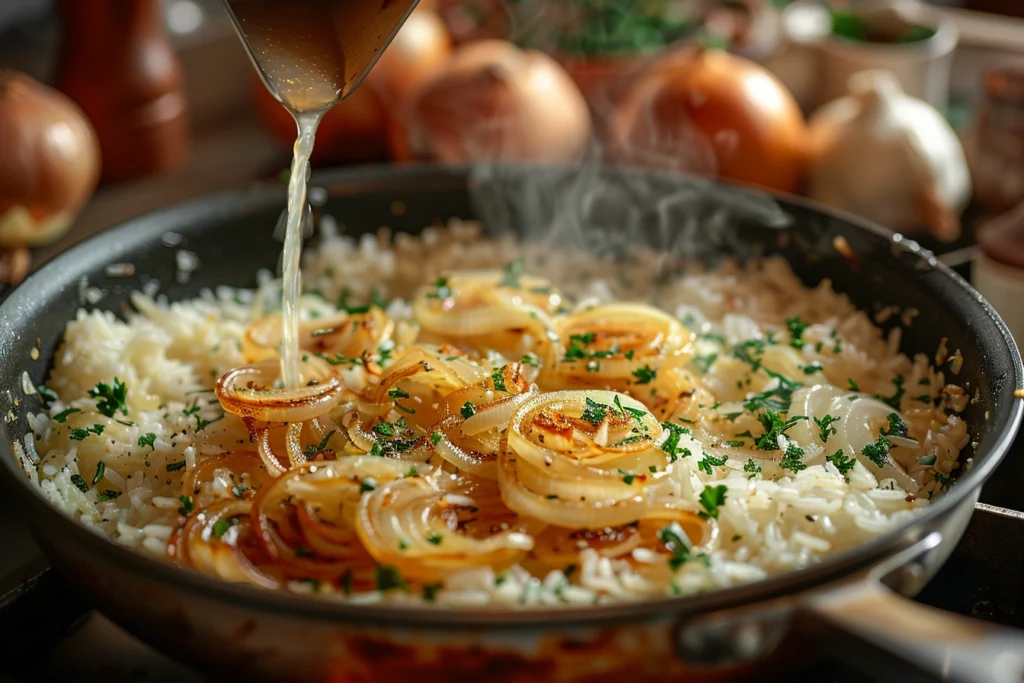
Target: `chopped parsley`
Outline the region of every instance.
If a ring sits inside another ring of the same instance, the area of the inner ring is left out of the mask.
[[[508,263],[504,268],[501,282],[501,286],[519,289],[521,286],[520,279],[525,271],[525,266],[522,259],[517,259]]]
[[[249,489],[249,486],[243,484],[239,484],[231,487],[231,493],[238,499],[244,498],[245,491]]]
[[[335,366],[342,365],[350,365],[354,366],[363,364],[363,358],[349,358],[339,353],[335,353],[333,358],[329,357],[325,354],[316,354],[331,365]]]
[[[805,375],[811,375],[822,371],[822,367],[818,362],[814,362],[804,366],[803,365],[801,369]]]
[[[856,460],[852,455],[847,455],[842,448],[830,455],[826,456],[826,461],[832,464],[842,476],[848,479],[848,474],[854,467]]]
[[[827,443],[830,437],[836,434],[837,430],[833,425],[842,419],[840,417],[832,416],[827,414],[822,418],[813,418],[815,423],[819,429],[819,437],[823,443]]]
[[[940,490],[944,491],[949,489],[953,482],[952,476],[937,472],[934,474],[935,480],[939,483]]]
[[[804,470],[808,466],[801,460],[804,454],[804,450],[800,448],[794,443],[791,442],[784,453],[783,458],[779,464],[783,469],[787,469],[795,473]]]
[[[182,504],[178,510],[179,514],[186,516],[192,513],[194,509],[194,503],[191,496],[181,495],[178,499]]]
[[[755,442],[755,447],[759,450],[779,450],[778,439],[801,420],[806,418],[802,416],[796,416],[787,420],[783,420],[779,413],[769,409],[758,415],[759,420],[765,431]]]
[[[633,371],[632,375],[636,380],[636,384],[648,384],[656,377],[657,371],[653,369],[648,365],[645,364],[644,366]]]
[[[169,472],[178,471],[185,468],[187,462],[183,461],[176,462],[174,463],[170,463],[166,465],[166,470]]]
[[[155,433],[146,433],[138,438],[138,443],[137,441],[139,447],[148,447],[155,450],[155,441],[157,437]]]
[[[429,298],[446,299],[452,296],[452,290],[449,285],[449,278],[441,275],[433,284],[433,290],[428,292],[426,296]]]
[[[733,347],[732,352],[732,356],[744,362],[748,363],[755,372],[761,367],[762,357],[766,347],[765,341],[758,339],[749,339]]]
[[[128,416],[128,410],[126,405],[127,393],[127,386],[116,377],[114,377],[112,386],[101,381],[92,389],[87,391],[88,397],[97,399],[96,409],[106,417],[113,418],[116,412],[120,411],[123,415]]]
[[[588,397],[585,397],[585,409],[580,418],[596,426],[600,424],[604,419],[608,411],[608,407],[595,401]]]
[[[238,517],[234,516],[227,519],[223,518],[218,519],[215,523],[212,530],[214,536],[219,539],[227,532],[229,528],[238,524]]]
[[[669,433],[661,446],[661,450],[665,452],[669,457],[669,462],[674,462],[680,457],[685,457],[691,455],[690,449],[681,448],[679,444],[682,435],[690,432],[689,429],[670,422],[663,422],[662,427]]]
[[[105,471],[105,464],[102,460],[98,462],[96,471],[94,477],[92,481],[92,487],[97,486],[102,479],[104,475]]]
[[[70,440],[81,441],[88,437],[91,434],[99,435],[103,433],[104,429],[104,426],[100,424],[95,424],[89,427],[71,429]]]
[[[785,323],[790,336],[790,346],[797,349],[802,349],[804,345],[803,335],[808,325],[798,316],[793,316],[786,319]]]
[[[748,474],[748,478],[751,479],[762,472],[762,468],[758,463],[751,458],[744,464],[744,472]]]
[[[848,385],[851,391],[859,392],[860,390],[858,383],[851,377],[848,377],[847,380]]]
[[[539,357],[532,353],[528,353],[521,358],[520,361],[521,364],[536,367],[540,366],[540,362]]]
[[[378,436],[394,437],[395,433],[393,425],[383,421],[375,425],[373,430]]]
[[[107,489],[100,493],[97,500],[102,501],[106,501],[113,500],[121,496],[123,492]]]
[[[724,465],[729,457],[725,456],[717,457],[705,452],[703,458],[698,463],[698,469],[709,475],[713,474],[712,467],[716,467]]]
[[[378,362],[383,363],[392,359],[392,354],[395,347],[395,342],[389,339],[384,341],[378,345]],[[429,373],[429,366],[427,370]]]
[[[83,493],[87,493],[90,488],[87,482],[81,475],[77,474],[73,474],[70,478],[71,482]]]
[[[766,390],[752,396],[744,403],[744,408],[751,412],[756,412],[763,409],[785,412],[789,410],[792,400],[792,394],[803,385],[776,373],[768,373],[779,381],[775,388]]]
[[[711,367],[718,358],[718,353],[712,353],[702,356],[695,356],[692,361],[692,364],[703,373],[708,373]]]
[[[467,419],[471,417],[476,414],[476,408],[471,402],[467,401],[463,405],[460,410],[460,412],[463,418]]]
[[[907,426],[898,413],[893,412],[887,416],[888,422],[888,428],[882,431],[887,436],[907,437]]]
[[[875,398],[884,402],[896,410],[899,410],[901,400],[905,392],[904,381],[905,383],[904,377],[899,375],[893,379],[893,384],[895,387],[895,391],[892,396],[886,397],[876,394]]]
[[[425,539],[430,543],[434,545],[440,545],[443,540],[443,536],[440,534],[432,534]]]
[[[625,438],[611,445],[611,447],[619,447],[645,440],[648,436],[636,434]]]
[[[398,545],[398,549],[401,551],[405,551],[409,548],[409,544],[403,539],[399,539]]]
[[[370,477],[366,477],[360,481],[360,493],[372,491],[376,489],[377,485],[374,479]]]
[[[52,390],[45,385],[40,385],[36,387],[37,392],[40,396],[44,404],[48,404],[59,400],[59,396]]]
[[[699,502],[705,510],[699,514],[704,519],[713,518],[717,519],[719,516],[719,507],[725,503],[728,488],[724,485],[713,486],[707,485],[701,493],[699,497]]]
[[[408,471],[403,475],[403,478],[415,477],[418,474],[415,465],[412,465]]]
[[[668,560],[669,568],[676,570],[689,561],[698,560],[708,565],[711,558],[704,553],[693,554],[692,546],[681,527],[676,522],[657,531],[658,538],[672,555]]]
[[[391,389],[387,392],[389,397],[393,399],[410,398],[410,395],[405,391],[398,387],[396,387]]]
[[[53,420],[61,424],[66,423],[67,418],[72,414],[82,412],[80,409],[70,407],[66,409],[53,416]]]
[[[329,441],[334,434],[336,430],[331,430],[326,433],[319,444],[315,446],[313,445],[308,446],[303,453],[308,457],[312,457],[321,452],[325,451]]]
[[[438,592],[443,588],[443,584],[439,583],[434,583],[432,584],[425,584],[423,587],[423,597],[426,602],[435,602]]]
[[[864,446],[861,453],[874,463],[877,467],[882,468],[889,456],[891,444],[884,434],[880,433],[876,441]]]
[[[506,365],[495,370],[491,375],[492,382],[496,391],[508,392],[505,381],[504,372],[508,366]]]
[[[408,593],[408,588],[406,583],[396,567],[385,565],[377,565],[375,569],[375,581],[378,590],[383,591],[394,589],[399,589]]]
[[[622,477],[624,482],[628,485],[632,485],[632,484],[636,477],[636,475],[621,469],[616,470]]]

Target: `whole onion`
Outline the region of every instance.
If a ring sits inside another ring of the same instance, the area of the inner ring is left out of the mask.
[[[0,225],[0,248],[14,248],[44,244],[53,241],[65,233],[95,189],[100,171],[100,150],[94,129],[79,107],[61,93],[37,82],[25,74],[11,71],[0,71]]]
[[[567,73],[551,57],[536,51],[523,51],[503,40],[482,40],[460,46],[446,66],[420,91],[412,106],[412,118],[405,132],[413,149],[449,163],[493,161],[511,162],[520,161],[560,162],[579,158],[585,151],[590,137],[591,123],[585,99]]]
[[[610,135],[614,158],[624,162],[715,175],[735,181],[791,193],[800,191],[806,167],[806,125],[800,109],[792,96],[778,80],[758,64],[720,50],[699,48],[677,51],[656,62],[628,92],[613,121]]]

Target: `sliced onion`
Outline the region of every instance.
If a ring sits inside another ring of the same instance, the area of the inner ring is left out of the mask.
[[[474,271],[453,273],[441,279],[443,286],[434,285],[422,288],[414,300],[413,311],[425,334],[441,339],[471,346],[481,350],[492,349],[503,353],[523,351],[521,344],[524,333],[528,332],[536,339],[546,338],[545,331],[551,327],[550,315],[561,305],[561,296],[554,292],[546,280],[524,276],[518,278],[518,287],[501,286],[505,276],[499,271]]]
[[[323,415],[338,405],[342,401],[341,386],[330,370],[330,366],[318,358],[310,357],[304,362],[301,375],[303,382],[316,381],[315,385],[289,389],[279,389],[267,388],[273,386],[279,372],[279,364],[275,361],[263,361],[259,363],[234,369],[222,376],[215,387],[216,394],[225,411],[244,417],[248,417],[267,422],[303,422]]]
[[[603,500],[590,498],[567,500],[536,494],[525,487],[519,480],[516,469],[516,458],[504,451],[498,458],[498,481],[503,499],[508,507],[526,517],[543,520],[548,523],[575,529],[597,529],[610,526],[620,526],[639,519],[650,509],[650,495],[646,489],[641,489],[631,497],[612,500]]]
[[[559,342],[550,347],[539,381],[542,386],[553,388],[573,388],[598,387],[623,391],[634,391],[647,397],[658,386],[652,382],[663,369],[684,365],[692,354],[693,333],[673,317],[649,305],[616,303],[594,307],[567,317],[557,325]],[[583,352],[584,358],[568,355],[571,347]],[[591,337],[592,341],[584,343],[579,339]]]
[[[395,325],[381,309],[374,307],[364,314],[343,314],[302,322],[299,328],[299,349],[312,353],[339,354],[349,358],[360,358],[364,353],[376,351],[380,344],[392,336]],[[242,337],[242,352],[246,362],[251,363],[278,358],[281,341],[282,321],[280,314],[273,314],[261,318],[247,326]]]
[[[273,590],[280,587],[279,581],[256,567],[239,545],[250,533],[249,520],[251,502],[242,500],[228,500],[210,506],[193,514],[183,529],[173,536],[168,551],[177,560],[202,572],[231,582],[246,583]],[[218,525],[225,520],[234,520],[234,524],[218,535]]]
[[[425,581],[441,580],[453,571],[486,566],[499,572],[524,558],[534,544],[533,535],[543,528],[542,524],[522,519],[504,507],[496,486],[492,483],[462,479],[441,489],[420,476],[395,481],[366,495],[360,504],[356,528],[365,548],[379,563],[397,567],[403,575]],[[459,511],[466,511],[473,521],[460,520]]]

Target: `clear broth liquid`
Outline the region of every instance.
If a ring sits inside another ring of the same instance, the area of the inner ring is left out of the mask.
[[[306,207],[307,175],[317,127],[324,114],[335,104],[352,92],[372,66],[418,0],[224,0],[230,14],[266,87],[288,110],[296,121],[297,133],[289,182],[287,207],[288,215],[283,257],[282,336],[282,380],[286,388],[299,387],[299,349],[298,338],[302,221]]]

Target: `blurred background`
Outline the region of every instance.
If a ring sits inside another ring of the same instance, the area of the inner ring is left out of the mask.
[[[563,161],[589,157],[605,161],[683,170],[809,197],[879,222],[967,260],[976,248],[979,224],[1009,214],[1024,201],[1024,2],[1016,0],[424,0],[360,90],[329,113],[317,137],[313,166],[422,161]],[[18,280],[30,268],[70,245],[126,218],[190,197],[273,178],[288,166],[295,125],[259,82],[218,0],[5,0],[0,3],[0,66],[6,69],[0,84],[0,199],[0,280]]]

